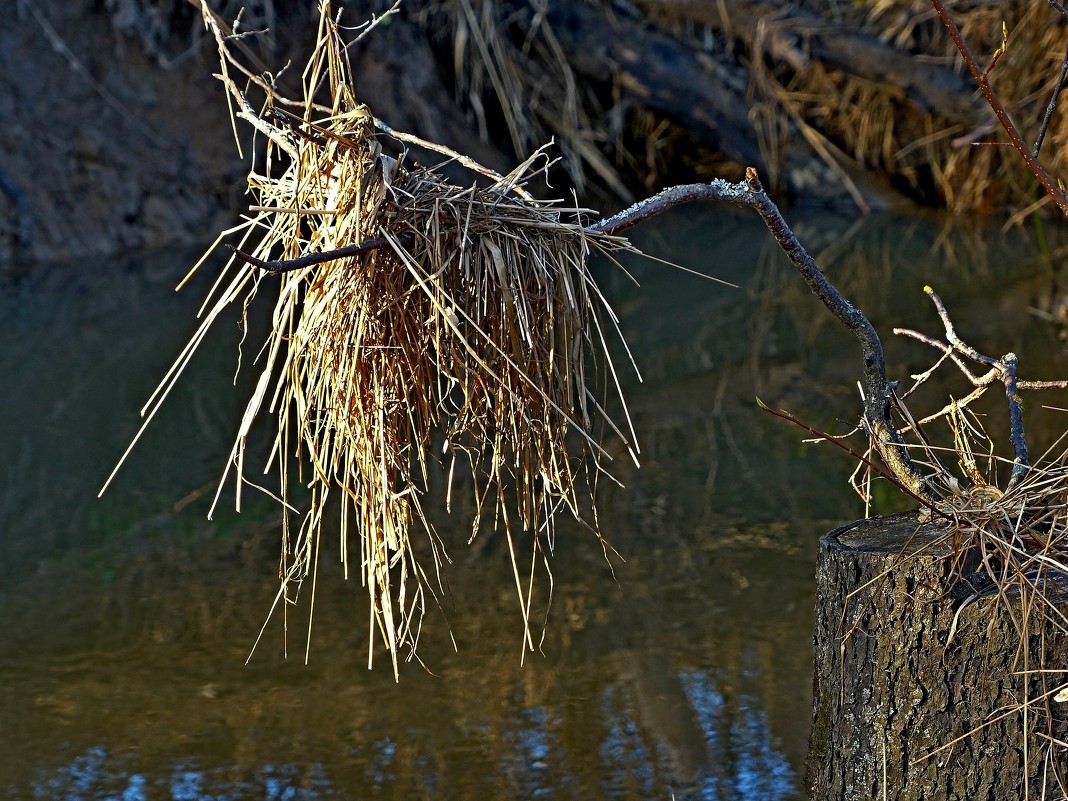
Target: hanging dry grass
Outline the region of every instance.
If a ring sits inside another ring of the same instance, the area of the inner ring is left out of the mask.
[[[604,407],[618,388],[605,341],[616,321],[588,271],[589,255],[627,247],[626,240],[582,228],[579,209],[534,200],[521,186],[546,157],[538,153],[506,177],[476,166],[484,185],[465,188],[449,184],[430,169],[410,170],[384,152],[377,135],[387,127],[357,102],[345,49],[329,2],[323,2],[316,46],[303,74],[304,98],[295,101],[279,96],[268,82],[253,78],[268,95],[263,111],[255,112],[231,76],[240,68],[219,20],[204,6],[205,19],[219,43],[223,72],[236,117],[250,122],[268,141],[262,169],[249,175],[252,215],[224,237],[238,237],[238,249],[213,287],[202,325],[146,407],[149,421],[217,317],[236,302],[248,307],[269,283],[277,288],[271,331],[255,359],[259,380],[244,412],[226,472],[235,471],[238,507],[246,483],[245,447],[254,419],[273,414],[277,431],[267,468],[277,470],[285,515],[279,603],[287,607],[307,578],[314,582],[323,528],[340,527],[339,557],[368,588],[372,628],[387,647],[396,673],[400,651],[415,651],[421,617],[441,583],[434,575],[447,556],[421,504],[438,463],[447,471],[446,507],[459,489],[473,494],[472,538],[485,519],[507,539],[526,628],[536,567],[553,549],[555,515],[563,509],[583,521],[606,453],[599,444],[607,426],[635,453],[629,422],[615,426]],[[340,495],[341,521],[327,524],[323,514],[334,492]],[[297,524],[296,509],[306,486],[311,494]],[[534,647],[530,631],[524,628],[524,647]],[[279,277],[267,277],[262,267],[278,268]],[[426,547],[412,539],[421,529]]]

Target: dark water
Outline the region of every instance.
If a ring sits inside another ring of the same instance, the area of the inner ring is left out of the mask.
[[[858,348],[800,283],[752,219],[694,207],[659,221],[635,236],[649,252],[737,283],[733,290],[657,265],[629,261],[641,289],[603,265],[604,290],[620,314],[645,383],[625,379],[643,454],[640,472],[619,461],[616,474],[627,487],[603,493],[602,529],[619,556],[607,561],[597,540],[576,526],[562,526],[553,565],[553,592],[540,652],[521,659],[521,622],[505,547],[488,537],[467,548],[463,521],[441,526],[452,557],[443,604],[457,651],[441,614],[427,614],[418,662],[405,663],[397,685],[385,661],[368,671],[365,592],[328,563],[320,574],[309,662],[304,663],[307,604],[289,610],[287,631],[275,617],[248,665],[244,664],[276,591],[278,512],[266,501],[204,519],[248,386],[233,388],[237,319],[223,320],[110,492],[98,501],[95,493],[137,427],[136,412],[191,331],[206,279],[177,295],[171,290],[195,254],[148,256],[35,270],[0,287],[3,481],[0,490],[0,795],[50,799],[607,798],[800,799],[809,721],[815,554],[820,534],[864,513],[847,484],[851,459],[755,408],[755,396],[837,432],[857,416]],[[924,347],[890,337],[895,324],[940,331],[921,287],[928,282],[942,293],[963,336],[990,353],[1018,352],[1025,378],[1068,377],[1059,328],[1028,309],[1055,313],[1065,275],[1057,240],[1038,249],[1033,232],[949,231],[932,222],[879,219],[797,224],[798,231],[835,282],[870,315],[886,339],[892,373],[904,379],[933,363]],[[1052,394],[1027,405],[1033,443],[1048,441],[1064,422],[1040,403],[1068,404]],[[968,391],[955,377],[918,404]],[[890,491],[878,490],[882,511],[902,504]],[[1002,406],[991,403],[990,429],[998,432]]]

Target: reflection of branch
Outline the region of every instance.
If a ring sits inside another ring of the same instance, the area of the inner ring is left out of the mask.
[[[1064,214],[1068,217],[1068,199],[1025,144],[1003,105],[987,79],[986,75],[976,61],[956,25],[946,10],[942,0],[931,0],[944,26],[954,42],[988,103],[1007,134],[1012,146],[1018,151],[1033,173]]]

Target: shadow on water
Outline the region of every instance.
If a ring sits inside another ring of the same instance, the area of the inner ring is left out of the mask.
[[[307,599],[273,619],[257,652],[244,664],[276,591],[278,512],[267,500],[204,520],[245,397],[232,387],[238,321],[222,321],[109,494],[97,501],[98,487],[138,424],[133,416],[192,330],[201,284],[176,296],[171,290],[192,254],[73,265],[26,276],[0,293],[0,321],[9,338],[0,358],[7,385],[0,448],[10,468],[0,489],[0,541],[6,574],[0,592],[0,788],[10,797],[54,799],[581,798],[795,799],[803,797],[800,778],[809,725],[815,548],[820,533],[863,512],[846,483],[850,460],[826,445],[804,445],[800,432],[756,410],[754,395],[836,432],[856,416],[857,348],[776,255],[759,223],[721,210],[694,208],[675,212],[636,236],[645,250],[739,284],[731,290],[658,265],[628,261],[642,288],[602,264],[605,292],[618,312],[645,383],[623,374],[642,449],[642,470],[619,458],[613,468],[626,489],[605,484],[601,528],[619,555],[606,560],[596,539],[574,525],[559,529],[542,651],[521,658],[521,622],[505,547],[490,535],[467,547],[463,522],[442,516],[437,521],[452,558],[442,602],[458,652],[438,611],[428,613],[420,647],[427,669],[410,662],[395,685],[379,653],[369,673],[366,595],[332,561],[321,566],[309,663],[304,664]],[[1057,330],[1025,309],[1055,307],[1062,278],[1020,234],[945,232],[929,221],[876,219],[798,224],[798,232],[834,280],[884,331],[892,373],[905,377],[933,361],[920,345],[888,339],[895,324],[939,331],[921,288],[930,282],[943,294],[963,335],[990,352],[1017,350],[1028,377],[1068,377]],[[1049,439],[1062,421],[1039,410],[1031,436]],[[550,584],[543,579],[535,624],[540,631]]]

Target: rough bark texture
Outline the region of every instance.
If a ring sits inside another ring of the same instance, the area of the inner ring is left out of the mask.
[[[1068,651],[1066,638],[1033,621],[1027,649],[1017,649],[1021,639],[1011,618],[989,597],[963,607],[951,642],[949,636],[961,597],[967,595],[952,574],[952,551],[944,528],[917,524],[915,514],[865,520],[830,533],[822,539],[818,572],[813,717],[808,770],[809,785],[814,799],[898,799],[902,801],[965,801],[1040,798],[1045,780],[1047,798],[1063,798],[1055,773],[1064,774],[1065,750],[1050,752],[1045,734],[1052,732],[1063,741],[1066,729],[1064,705],[1050,701],[1037,704],[1025,721],[1020,712],[1000,715],[1023,698],[1026,680],[1018,673],[1039,668],[1043,656],[1048,667],[1064,667]],[[1033,699],[1064,681],[1064,673],[1031,677],[1028,691]]]

